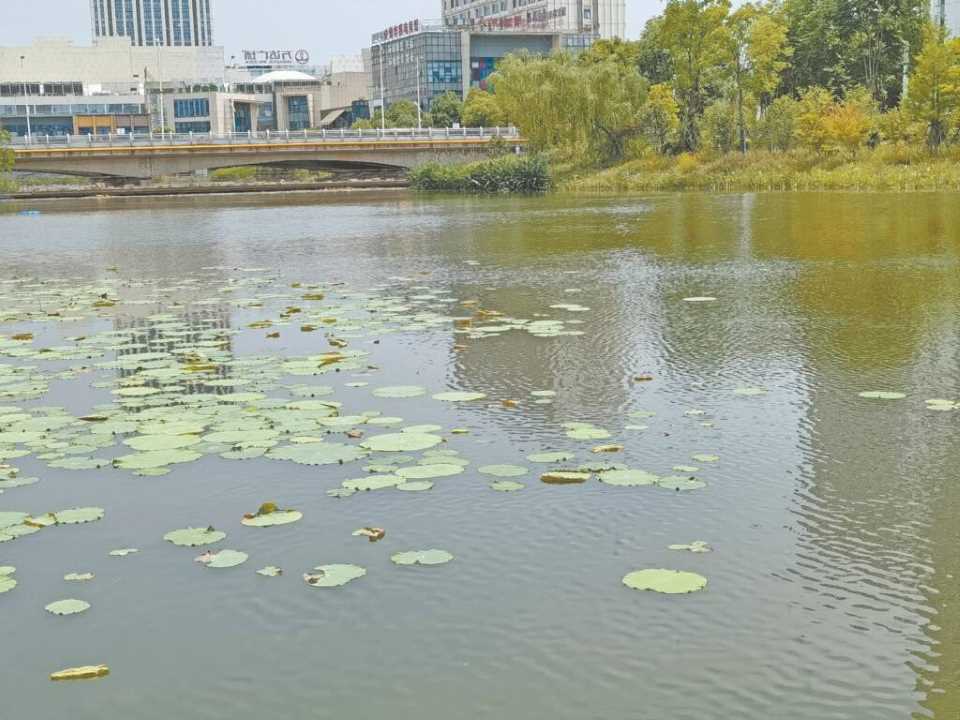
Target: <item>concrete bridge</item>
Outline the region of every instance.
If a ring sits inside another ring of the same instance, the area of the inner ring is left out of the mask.
[[[222,135],[200,134],[146,134],[18,137],[12,142],[16,171],[99,177],[136,178],[140,179],[241,166],[291,167],[337,171],[404,171],[426,162],[456,163],[483,158],[498,143],[515,150],[524,145],[515,128],[464,128],[458,129],[315,130],[293,131],[265,131]]]

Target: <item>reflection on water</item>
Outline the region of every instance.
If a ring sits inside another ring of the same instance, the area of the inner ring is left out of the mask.
[[[0,691],[16,711],[51,716],[71,706],[74,717],[260,717],[266,712],[323,717],[449,717],[454,706],[470,717],[577,718],[645,717],[956,718],[960,715],[960,497],[955,468],[958,413],[926,410],[927,398],[960,399],[960,204],[956,195],[746,195],[515,199],[356,198],[346,202],[262,199],[111,203],[96,210],[0,218],[3,277],[111,284],[126,301],[112,319],[136,354],[189,346],[229,357],[318,353],[323,336],[285,334],[273,341],[246,326],[283,308],[292,282],[344,283],[342,293],[369,292],[425,313],[470,314],[463,301],[519,319],[560,318],[584,335],[541,339],[519,330],[481,339],[467,337],[452,324],[384,335],[367,348],[379,370],[336,378],[337,396],[351,412],[372,411],[474,430],[457,448],[474,462],[473,471],[418,498],[378,492],[337,504],[322,494],[350,474],[255,460],[236,464],[210,457],[157,479],[28,468],[44,482],[0,496],[0,506],[102,504],[114,520],[79,536],[66,561],[59,541],[17,542],[0,559],[22,567],[23,585],[0,600],[0,612],[20,620],[10,641],[24,667],[4,675]],[[625,463],[663,474],[704,451],[722,459],[702,472],[709,488],[693,494],[588,486],[529,488],[513,497],[490,492],[474,467],[490,462],[519,462],[530,452],[575,447],[559,427],[566,421],[597,422],[627,446]],[[254,558],[291,569],[277,584],[253,583],[252,572],[198,577],[154,538],[193,521],[228,526],[269,495],[306,511],[300,528],[241,541]],[[110,544],[144,548],[136,564],[97,567],[96,613],[63,627],[36,610],[62,593],[62,573],[96,565]],[[380,564],[378,550],[351,543],[350,529],[381,522],[401,546],[448,546],[458,559],[435,574],[394,573]],[[708,575],[708,592],[676,599],[631,594],[618,585],[622,574],[639,567],[679,567]],[[496,402],[454,409],[418,401],[376,401],[357,381],[483,391]],[[327,561],[359,562],[371,568],[364,590],[323,597],[297,583],[299,570]],[[116,668],[111,681],[51,692],[43,678],[56,665],[88,657]],[[717,551],[701,557],[666,551],[667,544],[709,541]],[[864,390],[901,390],[908,400],[883,404],[857,397]],[[637,410],[653,411],[645,430],[625,430]],[[199,382],[189,393],[230,392],[230,384]],[[554,404],[531,403],[534,390],[556,390]],[[759,399],[736,396],[736,387],[767,387]],[[68,404],[55,384],[41,402]],[[590,308],[582,313],[550,307],[567,302]],[[717,303],[684,303],[697,295],[716,296]],[[7,311],[17,284],[0,291]],[[271,688],[271,699],[249,692],[253,685]],[[235,300],[267,298],[262,307]],[[62,337],[81,334],[66,323]]]

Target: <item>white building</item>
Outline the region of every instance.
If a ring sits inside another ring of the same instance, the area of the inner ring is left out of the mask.
[[[225,71],[223,47],[170,47],[156,48],[132,46],[127,38],[106,38],[91,46],[77,46],[67,39],[36,40],[32,45],[19,47],[0,47],[0,84],[9,83],[17,85],[56,82],[80,83],[86,88],[98,87],[101,92],[129,92],[131,88],[143,85],[144,81],[184,82],[196,84],[223,84]]]
[[[95,42],[102,38],[123,37],[135,46],[168,46],[172,47],[213,46],[213,22],[211,0],[90,0],[91,6],[92,38]]]
[[[931,14],[934,21],[947,29],[951,36],[956,37],[960,37],[960,0],[931,0]]]
[[[626,34],[626,0],[442,0],[443,25],[450,27],[477,30],[536,31],[591,34],[600,38],[623,38]]]

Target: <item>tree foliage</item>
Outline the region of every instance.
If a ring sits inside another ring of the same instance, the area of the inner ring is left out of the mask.
[[[431,103],[430,112],[433,126],[447,128],[452,127],[455,123],[460,123],[463,110],[463,104],[457,94],[451,91],[447,92],[435,98]]]
[[[461,117],[463,125],[467,127],[498,127],[507,125],[507,117],[496,97],[488,92],[474,87],[468,94],[464,103]]]
[[[960,39],[946,39],[942,30],[931,25],[925,29],[923,47],[916,60],[916,69],[911,81],[906,107],[910,116],[926,126],[927,142],[931,149],[939,149],[949,133],[957,124],[957,116],[960,109]]]

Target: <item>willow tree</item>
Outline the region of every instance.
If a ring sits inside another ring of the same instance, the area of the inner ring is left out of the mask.
[[[673,85],[681,107],[680,143],[686,150],[696,150],[699,145],[699,122],[706,106],[708,87],[722,72],[728,41],[725,24],[730,8],[730,0],[668,0],[658,32],[658,40],[671,56],[674,73]]]
[[[646,98],[647,84],[634,65],[613,57],[582,63],[569,53],[543,56],[521,54],[509,56],[502,61],[493,80],[498,104],[536,150],[562,149],[573,154],[586,155],[601,162],[610,162],[622,159],[627,142],[641,133],[640,112]]]

